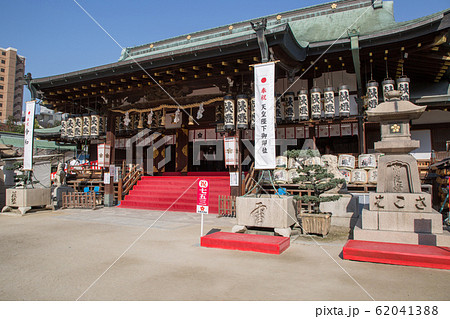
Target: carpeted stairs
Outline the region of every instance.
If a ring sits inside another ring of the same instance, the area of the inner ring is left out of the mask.
[[[230,195],[230,180],[228,176],[143,176],[124,199],[123,199],[118,207],[123,208],[142,209],[167,211],[196,212],[197,196],[197,179],[207,179],[210,185],[209,194],[209,213],[218,214],[218,195]]]

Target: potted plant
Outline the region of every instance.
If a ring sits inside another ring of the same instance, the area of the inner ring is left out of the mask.
[[[310,150],[292,150],[286,152],[286,156],[294,158],[301,162],[300,166],[297,170],[299,177],[293,179],[294,183],[299,184],[299,189],[307,191],[307,194],[300,196],[298,195],[294,197],[298,202],[298,216],[300,224],[304,233],[318,234],[325,236],[329,233],[331,225],[331,212],[320,212],[320,203],[323,202],[337,201],[342,195],[335,194],[320,196],[330,190],[334,189],[338,186],[345,183],[345,179],[334,177],[336,176],[328,171],[327,167],[320,165],[320,155],[318,151],[309,149]],[[306,210],[302,209],[302,203],[309,204]]]

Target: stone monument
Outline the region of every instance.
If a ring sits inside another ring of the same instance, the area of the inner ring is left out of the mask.
[[[249,196],[241,196],[236,198],[236,217],[237,224],[233,227],[232,232],[245,232],[248,227],[263,228],[273,228],[275,234],[285,237],[290,237],[291,231],[291,226],[297,222],[296,215],[295,202],[293,196],[275,195],[251,195]]]
[[[369,194],[369,208],[362,211],[361,224],[356,226],[354,230],[354,239],[359,240],[429,245],[448,246],[449,236],[443,236],[442,215],[432,209],[431,194],[422,192],[418,168],[416,159],[409,152],[419,147],[420,142],[416,140],[411,140],[409,121],[420,117],[425,110],[427,106],[418,106],[408,101],[400,100],[401,93],[397,91],[392,91],[387,94],[387,101],[380,104],[375,108],[367,111],[368,120],[381,123],[381,141],[375,143],[375,150],[387,154],[379,158],[377,190]]]

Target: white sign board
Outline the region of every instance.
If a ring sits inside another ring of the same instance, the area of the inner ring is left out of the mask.
[[[231,172],[229,173],[230,177],[230,186],[239,186],[239,182],[238,178],[239,174],[238,172]]]
[[[274,117],[274,96],[275,98],[274,87],[275,65],[272,61],[268,63],[259,64],[254,66],[255,74],[254,80],[255,84],[255,169],[276,169],[276,147]]]
[[[104,173],[104,183],[105,185],[110,184],[110,173]]]
[[[98,144],[97,148],[98,152],[98,166],[101,167],[105,167],[109,166],[110,160],[110,152],[111,146],[107,144]]]
[[[209,206],[209,182],[206,180],[201,180],[198,182],[197,195],[197,213],[204,214],[208,214]]]
[[[25,133],[24,131],[24,159],[23,170],[32,170],[33,150],[33,141],[34,125],[35,109],[36,101],[27,101],[26,104]]]
[[[225,163],[225,167],[230,166],[234,166],[238,165],[238,155],[239,153],[237,139],[236,137],[224,137],[224,145]]]

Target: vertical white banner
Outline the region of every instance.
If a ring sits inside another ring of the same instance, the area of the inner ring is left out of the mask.
[[[35,107],[36,101],[27,101],[26,104],[25,133],[24,131],[24,157],[23,170],[32,170],[33,150],[33,137],[34,129]]]
[[[254,66],[255,76],[254,80],[255,86],[255,169],[275,169],[276,165],[276,147],[274,117],[274,100],[275,94],[274,90],[275,78],[275,65],[273,61],[268,63],[260,64]]]

